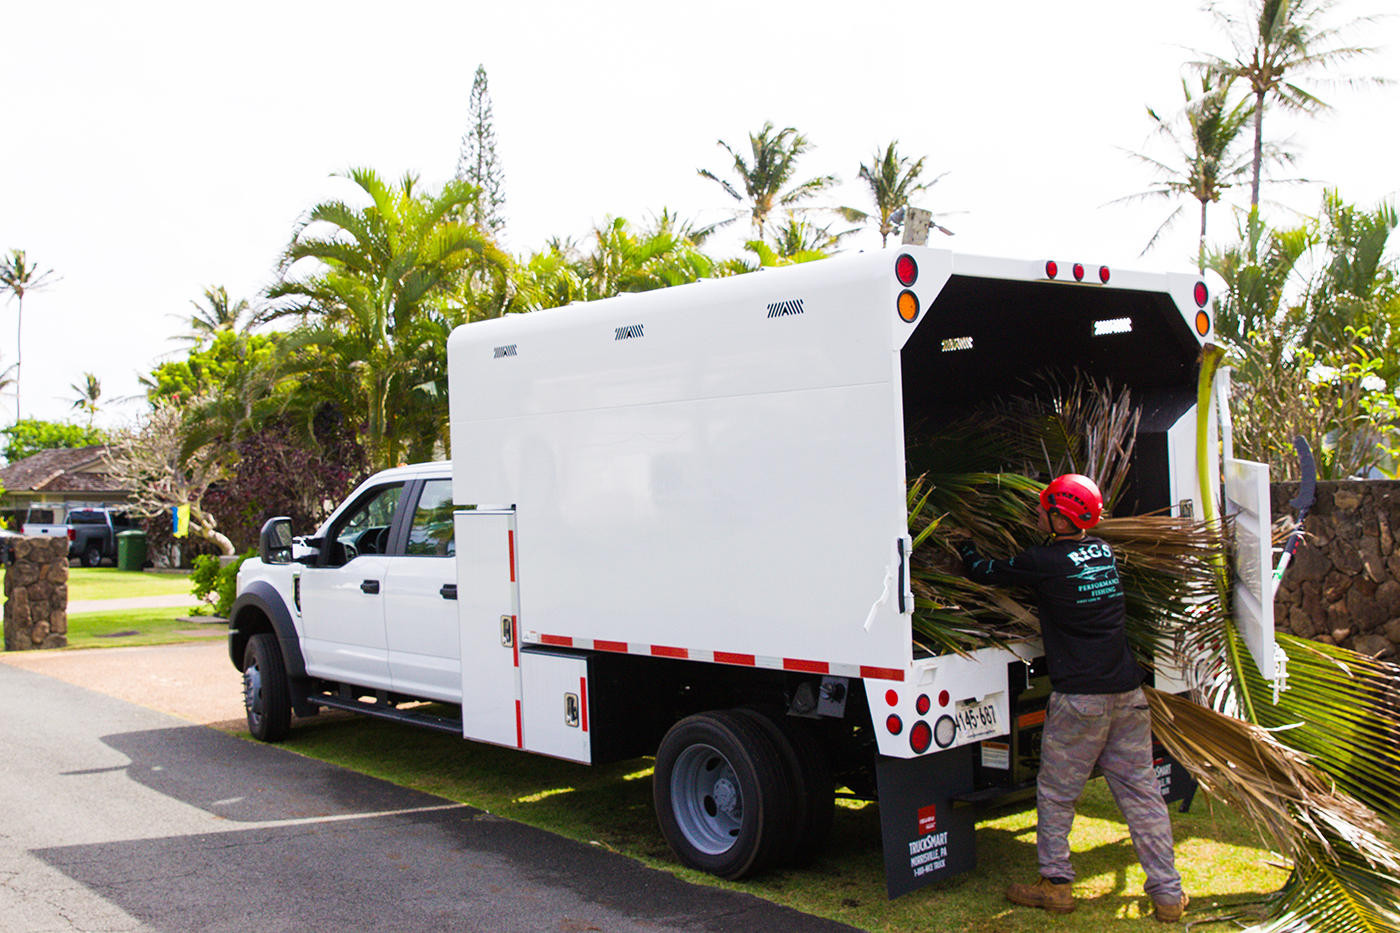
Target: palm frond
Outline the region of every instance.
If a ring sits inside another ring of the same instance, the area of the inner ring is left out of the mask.
[[[1376,811],[1337,787],[1310,759],[1259,726],[1225,715],[1187,699],[1146,688],[1155,734],[1174,758],[1187,767],[1202,785],[1244,812],[1296,861],[1310,862],[1315,854],[1331,861],[1340,849],[1348,850],[1394,879],[1400,876],[1400,860],[1392,844],[1390,828]]]

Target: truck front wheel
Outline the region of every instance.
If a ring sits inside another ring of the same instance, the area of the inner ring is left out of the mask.
[[[99,547],[95,545],[90,545],[83,551],[81,559],[83,566],[91,568],[99,566],[102,559],[102,553]]]
[[[280,647],[274,634],[261,633],[252,636],[245,647],[243,679],[246,717],[249,731],[254,738],[268,742],[281,741],[288,733],[291,713],[288,682]]]
[[[790,839],[792,814],[783,762],[767,731],[745,716],[729,712],[709,712],[684,718],[669,730],[658,750],[654,775],[654,800],[659,823],[666,840],[684,864],[729,879],[737,879],[768,867],[782,855]]]

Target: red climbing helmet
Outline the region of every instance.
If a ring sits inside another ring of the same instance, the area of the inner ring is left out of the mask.
[[[1047,511],[1057,511],[1079,529],[1090,529],[1099,522],[1103,507],[1103,498],[1096,484],[1086,476],[1071,473],[1062,475],[1052,480],[1040,493],[1041,506]]]

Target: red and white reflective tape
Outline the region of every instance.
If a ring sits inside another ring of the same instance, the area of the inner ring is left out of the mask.
[[[601,639],[578,638],[570,636],[543,634],[529,638],[533,642],[550,646],[696,661],[766,669],[880,680],[901,681],[905,680],[905,672],[900,669],[795,658],[773,657],[714,650],[691,649],[673,646],[631,643]]]

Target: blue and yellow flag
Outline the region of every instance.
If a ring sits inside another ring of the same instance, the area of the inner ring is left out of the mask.
[[[182,505],[176,506],[171,509],[172,514],[173,536],[177,538],[181,538],[187,536],[189,532],[190,514],[190,507],[187,503]]]

